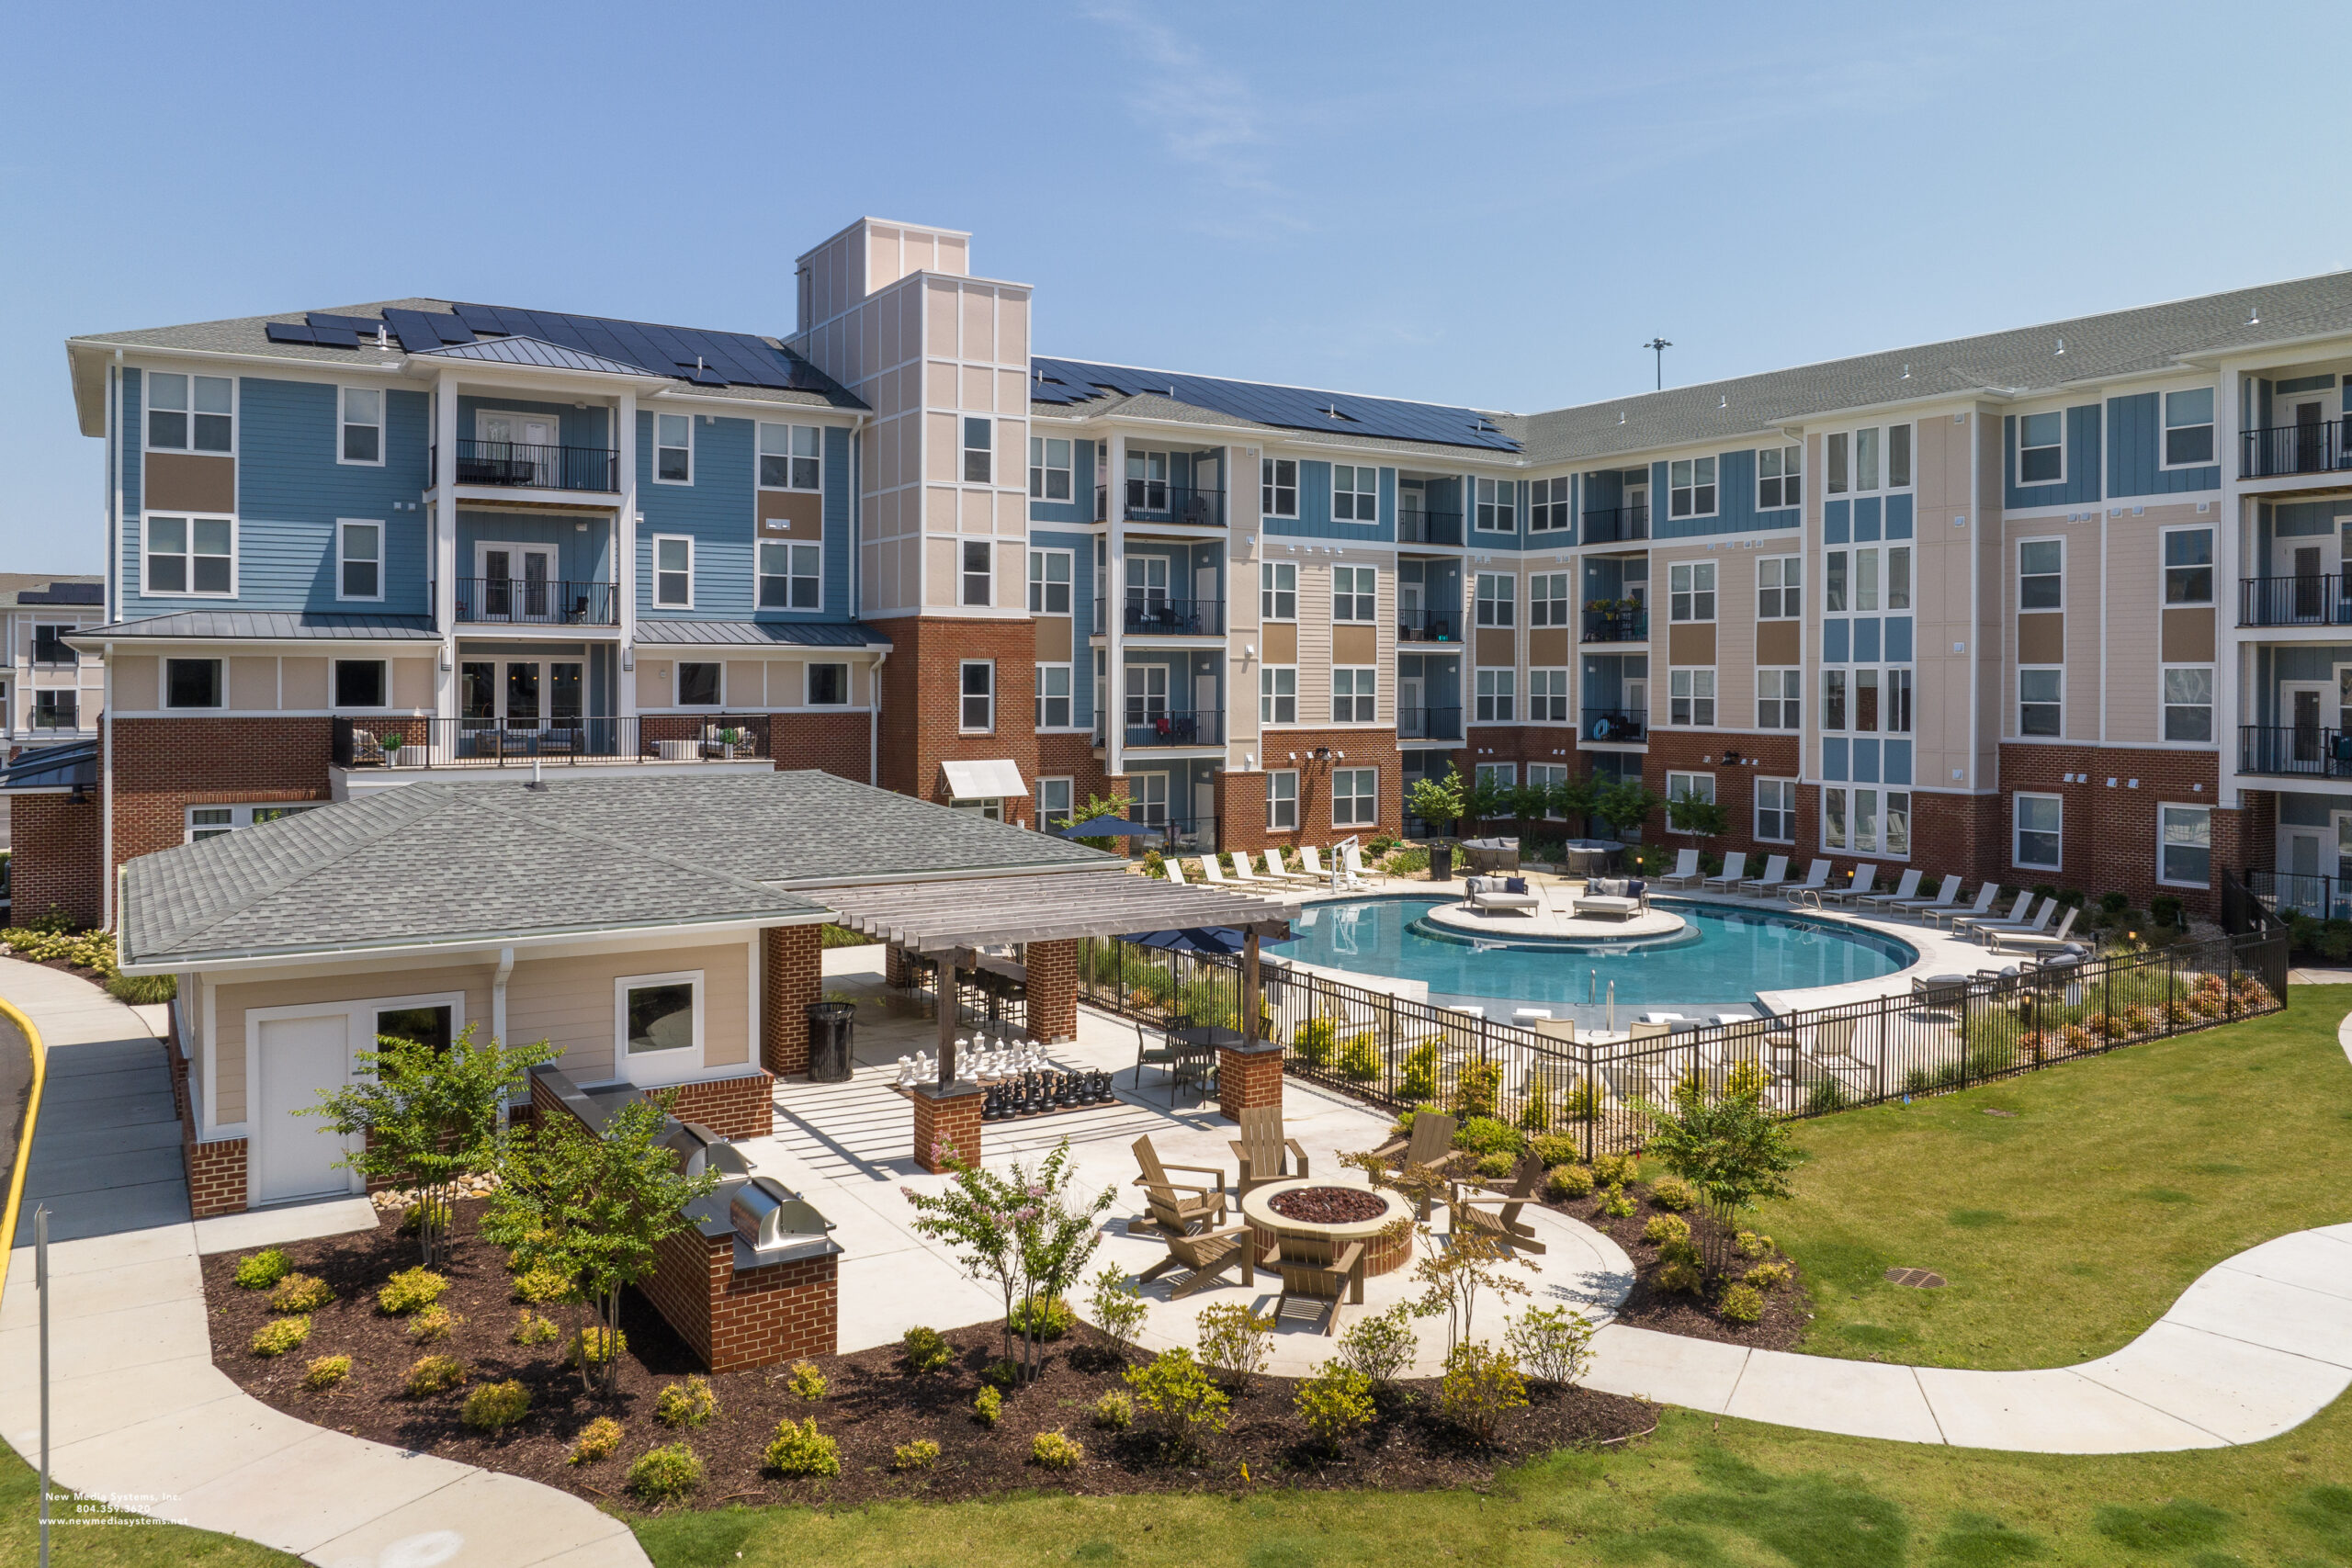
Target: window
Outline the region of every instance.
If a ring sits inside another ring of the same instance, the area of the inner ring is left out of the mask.
[[[2206,527],[2167,530],[2164,536],[2164,592],[2165,604],[2211,604],[2213,600],[2213,530]]]
[[[1478,479],[1476,482],[1476,509],[1475,526],[1478,531],[1515,533],[1516,482],[1510,479]]]
[[[1509,574],[1481,573],[1476,577],[1476,624],[1481,626],[1509,627],[1514,625],[1515,579]]]
[[[988,606],[991,602],[991,546],[986,542],[966,541],[962,545],[961,604],[966,606]]]
[[[1755,836],[1761,840],[1772,842],[1794,842],[1796,783],[1793,779],[1766,779],[1757,780],[1755,797]]]
[[[1375,620],[1376,592],[1376,568],[1366,567],[1338,567],[1333,569],[1333,599],[1332,616],[1334,621],[1370,623]]]
[[[685,484],[692,482],[693,419],[691,415],[659,413],[655,417],[656,444],[655,452],[655,479],[657,482]]]
[[[1909,547],[1892,547],[1887,549],[1886,606],[1889,611],[1908,610],[1911,606],[1911,577],[1910,570],[1911,550]]]
[[[2161,671],[2164,706],[2164,737],[2166,741],[2211,742],[2212,739],[2213,671],[2209,667],[2172,667]]]
[[[1570,623],[1569,574],[1566,572],[1538,572],[1529,578],[1530,602],[1530,626],[1567,626]]]
[[[1263,514],[1270,517],[1295,518],[1298,515],[1297,463],[1292,459],[1261,458],[1261,508]]]
[[[1825,556],[1825,611],[1834,614],[1842,614],[1848,610],[1849,556],[1846,550],[1827,551]]]
[[[1275,831],[1295,830],[1298,825],[1298,797],[1299,775],[1296,771],[1277,771],[1267,773],[1267,829]]]
[[[1911,487],[1913,428],[1906,423],[1882,428],[1875,427],[1831,434],[1826,439],[1826,493],[1833,494]],[[1793,487],[1789,490],[1783,504],[1798,505],[1800,498]],[[1759,479],[1763,472],[1759,454]]]
[[[2063,540],[2027,541],[2019,546],[2018,608],[2023,611],[2063,609]]]
[[[1378,773],[1376,769],[1335,769],[1332,775],[1332,821],[1335,828],[1376,826],[1378,819]]]
[[[1287,725],[1296,723],[1296,666],[1263,666],[1261,671],[1261,722],[1264,725]]]
[[[1885,671],[1885,728],[1889,733],[1907,734],[1913,730],[1913,671],[1906,668]]]
[[[2063,410],[2020,416],[2018,421],[2018,484],[2021,486],[2063,482],[2064,477]]]
[[[1067,615],[1071,613],[1071,589],[1074,562],[1073,553],[1067,550],[1032,550],[1030,554],[1029,575],[1029,610],[1034,615]]]
[[[1671,565],[1669,569],[1669,599],[1670,619],[1675,622],[1712,622],[1716,616],[1716,562],[1687,562]]]
[[[1669,723],[1679,726],[1710,727],[1714,724],[1715,671],[1711,669],[1676,669],[1669,671]]]
[[[1850,488],[1849,456],[1850,438],[1846,433],[1832,433],[1826,439],[1826,494],[1845,494]]]
[[[1758,559],[1757,619],[1798,619],[1801,615],[1801,557],[1791,556]]]
[[[1758,728],[1766,730],[1778,729],[1797,730],[1800,727],[1801,703],[1800,685],[1802,671],[1796,669],[1759,669],[1757,672],[1758,705]]]
[[[1694,797],[1701,803],[1711,805],[1715,803],[1715,777],[1711,773],[1688,773],[1669,771],[1666,776],[1666,798],[1670,803]],[[1672,827],[1670,813],[1668,818],[1669,831],[1690,831]]]
[[[2214,392],[2211,387],[2165,393],[2163,399],[2165,432],[2164,467],[2169,468],[2211,465],[2215,459]],[[2198,880],[2201,886],[2205,879],[2200,875]]]
[[[1565,784],[1568,776],[1568,768],[1564,764],[1529,763],[1526,769],[1526,781],[1529,785],[1550,792]],[[1547,807],[1544,813],[1544,819],[1555,821],[1564,819],[1560,810]]]
[[[30,724],[34,729],[74,729],[78,728],[78,693],[72,689],[40,689],[34,692]]]
[[[1476,718],[1480,723],[1510,723],[1514,717],[1515,671],[1510,669],[1478,669],[1475,674]]]
[[[1370,667],[1340,667],[1333,670],[1333,723],[1375,723],[1376,670]]]
[[[2160,807],[2160,831],[2158,881],[2168,885],[2205,887],[2211,881],[2211,824],[2210,807],[2165,805]]]
[[[1566,723],[1568,719],[1568,670],[1563,667],[1531,669],[1527,718],[1531,723]]]
[[[1560,476],[1552,479],[1532,480],[1531,490],[1530,531],[1544,532],[1567,529],[1571,525],[1568,476]]]
[[[1854,468],[1855,488],[1858,491],[1871,491],[1879,489],[1879,431],[1874,428],[1857,431],[1854,435]]]
[[[157,372],[148,375],[148,444],[149,449],[226,454],[232,451],[232,378]]]
[[[697,971],[620,978],[615,981],[620,1040],[616,1062],[632,1080],[642,1076],[669,1077],[692,1071],[698,1066],[703,1042],[701,998],[703,972]]]
[[[1879,728],[1880,671],[1875,669],[1865,669],[1853,671],[1852,683],[1853,709],[1853,729],[1865,733],[1875,732]]]
[[[850,699],[849,665],[838,662],[814,662],[807,666],[807,704],[811,706],[827,705],[846,705]]]
[[[1335,464],[1333,468],[1333,515],[1335,520],[1374,523],[1378,521],[1377,500],[1378,469],[1374,467]]]
[[[32,636],[32,661],[36,666],[53,667],[74,667],[78,665],[78,652],[63,639],[79,628],[71,625],[50,625],[35,624]]]
[[[1030,441],[1029,492],[1032,499],[1058,502],[1071,500],[1073,493],[1072,442],[1066,438],[1033,437]]]
[[[2062,734],[2062,668],[2023,668],[2018,671],[2019,694],[2019,735],[2033,737],[2056,737]]]
[[[383,389],[377,388],[342,388],[339,463],[381,466],[384,459],[383,431]]]
[[[1767,448],[1757,452],[1758,492],[1757,506],[1760,511],[1799,506],[1802,502],[1802,446],[1792,446],[1784,448]]]
[[[990,483],[992,471],[992,420],[967,416],[962,420],[963,442],[963,479],[970,483]]]
[[[1838,785],[1823,788],[1823,849],[1908,857],[1909,792]]]
[[[1854,610],[1865,613],[1880,610],[1880,551],[1873,547],[1854,551],[1854,568],[1852,580]]]
[[[1261,619],[1291,622],[1296,619],[1296,567],[1295,563],[1261,563]]]
[[[1498,785],[1506,790],[1513,788],[1516,783],[1517,767],[1515,763],[1481,763],[1475,765],[1475,782],[1480,785]]]
[[[967,732],[986,732],[993,730],[994,668],[991,660],[966,660],[961,663],[960,677],[961,705],[959,717],[960,729]]]
[[[1713,516],[1717,512],[1716,457],[1676,460],[1669,465],[1669,515],[1676,518]]]
[[[1908,423],[1888,427],[1888,486],[1895,489],[1907,488],[1912,484],[1911,463],[1911,448],[1912,428]]]
[[[821,547],[816,544],[762,540],[758,545],[758,604],[761,608],[821,609]]]
[[[761,488],[813,491],[821,491],[821,427],[762,422],[758,427],[758,481]]]
[[[657,607],[691,608],[693,604],[692,577],[694,542],[690,536],[654,536],[652,542],[654,563],[654,603]]]
[[[1038,828],[1042,830],[1069,825],[1074,811],[1074,781],[1069,777],[1039,778],[1036,791]]]
[[[1066,663],[1035,665],[1035,727],[1042,729],[1058,729],[1070,728],[1072,721],[1072,667]]]
[[[336,708],[376,708],[388,705],[387,665],[382,660],[334,660],[333,703]]]
[[[423,1004],[383,1009],[375,1013],[374,1032],[378,1037],[390,1036],[417,1043],[435,1050],[447,1052],[453,1042],[457,1007],[453,1004]]]
[[[144,549],[146,592],[152,594],[234,596],[234,525],[229,518],[150,517],[146,520]]]
[[[1822,728],[1829,731],[1842,731],[1848,728],[1848,697],[1849,671],[1840,669],[1827,669],[1823,671],[1824,692]]]
[[[221,836],[231,832],[316,808],[311,805],[275,805],[189,807],[186,811],[187,840],[191,842]]]
[[[2063,806],[2060,798],[2053,795],[2018,794],[2013,796],[2014,831],[2012,863],[2022,868],[2057,870],[2061,868]]]
[[[346,600],[380,601],[384,596],[382,575],[381,525],[379,522],[339,522],[338,526],[338,597]]]
[[[681,662],[676,666],[677,705],[683,706],[717,707],[722,704],[722,665],[716,662]]]
[[[1171,455],[1164,451],[1141,450],[1130,447],[1125,454],[1126,474],[1126,503],[1129,508],[1157,513],[1169,511]]]
[[[166,659],[164,692],[166,708],[215,708],[222,705],[221,660],[215,659]]]
[[[1125,723],[1129,728],[1151,728],[1169,733],[1169,667],[1163,664],[1130,665],[1126,671]]]

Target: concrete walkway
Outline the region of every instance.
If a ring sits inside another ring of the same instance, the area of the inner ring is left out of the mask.
[[[161,1043],[141,1014],[62,971],[0,958],[0,993],[31,1018],[48,1045],[48,1084],[31,1156],[28,1200],[40,1191],[51,1205],[52,1474],[59,1485],[161,1518],[253,1540],[332,1568],[639,1568],[648,1562],[627,1526],[574,1496],[526,1481],[330,1431],[281,1413],[247,1395],[212,1364],[198,1255],[372,1224],[363,1201],[189,1223]],[[21,1225],[0,1303],[0,1433],[23,1456],[39,1452],[38,1312],[28,1222]]]

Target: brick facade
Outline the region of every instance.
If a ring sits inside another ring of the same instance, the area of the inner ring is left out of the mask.
[[[762,1064],[768,1073],[781,1077],[806,1075],[808,1070],[808,1032],[805,1007],[822,1000],[820,926],[808,924],[765,928],[762,932],[763,950],[760,1033]]]
[[[2179,897],[2191,910],[2211,915],[2219,909],[2217,883],[2202,890],[2157,885],[2158,804],[2218,805],[2218,754],[2206,750],[2006,744],[1999,749],[2002,791],[1997,802],[1999,834],[1995,845],[2001,880],[2018,886],[2047,882],[2096,895],[2120,890],[2142,908],[2158,893]],[[2016,792],[2058,795],[2063,800],[2061,868],[2053,871],[2017,867],[2011,863]],[[2226,813],[2215,812],[2214,868],[2224,866],[2222,844]]]
[[[776,713],[770,716],[770,753],[778,770],[815,769],[860,783],[872,783],[876,739],[871,716],[864,712],[825,713]]]
[[[1025,948],[1026,983],[1025,994],[1027,1028],[1034,1037],[1047,1043],[1077,1039],[1077,942],[1073,940],[1031,942]]]
[[[189,1066],[177,1032],[176,1010],[169,1010],[163,1048],[165,1052],[175,1111],[181,1122],[183,1162],[194,1219],[243,1212],[248,1208],[248,1142],[243,1137],[200,1142],[198,1135],[197,1111],[191,1088]]]
[[[187,842],[186,809],[192,806],[329,800],[332,720],[321,717],[220,717],[114,718],[111,727],[113,862],[117,868],[132,858]]]
[[[908,1097],[912,1102],[912,1140],[914,1160],[922,1170],[935,1174],[946,1168],[944,1155],[951,1146],[956,1159],[966,1165],[978,1165],[982,1158],[981,1141],[983,1094],[976,1088],[954,1089],[943,1094],[929,1086],[919,1086]]]
[[[1756,780],[1799,777],[1799,738],[1790,733],[1727,733],[1653,730],[1644,762],[1644,784],[1664,798],[1668,772],[1711,773],[1715,781],[1715,802],[1725,809],[1728,819],[1724,834],[1703,838],[1670,830],[1663,808],[1644,824],[1644,840],[1673,849],[1694,846],[1714,854],[1745,850],[1760,868],[1763,855],[1786,852],[1794,860],[1820,853],[1818,808],[1808,811],[1800,798],[1794,842],[1765,843],[1756,838]],[[1726,750],[1740,757],[1736,764],[1724,761]]]
[[[1326,844],[1352,834],[1368,838],[1378,832],[1401,834],[1403,819],[1403,758],[1394,732],[1347,728],[1310,729],[1283,728],[1267,731],[1260,737],[1259,762],[1266,772],[1295,770],[1299,773],[1298,830],[1268,832],[1263,827],[1262,794],[1257,819],[1258,847],[1277,843],[1287,849],[1302,843]],[[1366,767],[1379,769],[1377,823],[1335,828],[1331,819],[1331,776],[1333,770]],[[1311,756],[1317,747],[1328,748],[1334,755],[1323,761]],[[1240,832],[1253,831],[1246,822],[1235,824]]]
[[[676,1085],[670,1113],[681,1121],[704,1124],[730,1141],[766,1137],[773,1134],[773,1076],[761,1070],[748,1076]],[[648,1090],[649,1098],[662,1090]]]
[[[734,1235],[707,1236],[689,1228],[659,1244],[654,1273],[638,1287],[710,1371],[720,1372],[775,1365],[801,1358],[834,1354],[838,1344],[838,1255],[796,1259],[736,1270]]]
[[[1263,850],[1274,837],[1268,831],[1266,815],[1267,781],[1265,773],[1220,770],[1213,775],[1216,812],[1216,843],[1221,850]],[[1296,834],[1280,835],[1280,841],[1286,847],[1296,844]]]
[[[941,761],[1012,759],[1026,781],[1038,777],[1038,740],[1034,728],[1035,630],[1032,621],[899,617],[881,623],[894,648],[882,668],[883,726],[880,740],[880,785],[941,804],[948,800]],[[963,734],[960,722],[960,664],[967,660],[990,660],[995,667],[994,725],[987,733]],[[1027,821],[1034,818],[1034,800],[1024,796],[1004,802],[1006,819]]]
[[[14,798],[10,807],[12,900],[11,919],[18,925],[56,909],[84,927],[95,927],[103,919],[102,816],[95,800],[75,802],[64,795],[28,795]]]
[[[1071,780],[1071,801],[1073,807],[1082,807],[1091,797],[1107,797],[1114,793],[1102,759],[1095,755],[1091,735],[1084,733],[1052,732],[1035,735],[1036,778],[1066,777]]]
[[[1283,1049],[1277,1043],[1249,1051],[1228,1047],[1220,1050],[1218,1081],[1220,1115],[1237,1122],[1243,1109],[1282,1105],[1283,1083]]]

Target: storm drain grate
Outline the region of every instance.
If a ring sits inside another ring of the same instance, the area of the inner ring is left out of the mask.
[[[1930,1270],[1914,1268],[1892,1268],[1885,1270],[1884,1279],[1900,1287],[1924,1289],[1943,1288],[1948,1282],[1944,1277]]]

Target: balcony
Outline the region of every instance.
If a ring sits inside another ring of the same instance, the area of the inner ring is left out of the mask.
[[[2238,771],[2243,773],[2287,777],[2352,778],[2352,731],[2301,725],[2293,726],[2240,726]]]
[[[1463,739],[1463,708],[1456,706],[1400,707],[1397,716],[1397,734],[1400,741],[1442,742],[1456,743]]]
[[[628,717],[556,717],[544,720],[397,717],[370,720],[334,719],[331,743],[333,765],[348,769],[472,769],[770,760],[770,716],[688,714]]]
[[[1458,646],[1460,638],[1459,615],[1454,612],[1400,608],[1398,612],[1398,639],[1404,643],[1445,643]]]
[[[1129,479],[1122,486],[1123,519],[1129,522],[1153,522],[1220,528],[1226,522],[1225,493],[1221,488],[1202,488],[1155,479]],[[1109,520],[1110,486],[1096,485],[1096,521]]]
[[[615,626],[618,625],[617,585],[612,582],[537,579],[476,579],[456,580],[456,618],[460,624]]]
[[[456,483],[466,486],[613,492],[617,491],[617,453],[615,449],[460,439],[457,444]],[[431,483],[437,483],[437,444],[432,450]]]
[[[1586,512],[1583,516],[1582,546],[1592,546],[1645,541],[1649,538],[1649,508],[1645,505],[1632,506]]]
[[[2352,581],[2336,574],[2255,578],[2241,580],[2240,626],[2352,626]]]
[[[1216,746],[1223,744],[1223,713],[1216,711],[1175,711],[1131,707],[1122,732],[1122,745],[1128,750]],[[1093,739],[1096,745],[1105,744],[1104,721],[1098,716]]]
[[[1581,641],[1586,644],[1645,642],[1647,637],[1647,615],[1645,605],[1631,602],[1611,602],[1607,609],[1588,609],[1584,614]]]
[[[1463,515],[1458,513],[1423,511],[1399,513],[1397,523],[1398,543],[1456,547],[1463,545]]]
[[[2343,419],[2253,429],[2243,432],[2241,479],[2251,479],[2338,472],[2352,468],[2352,417]]]
[[[1123,632],[1135,637],[1215,637],[1224,635],[1223,601],[1199,598],[1181,599],[1149,590],[1129,590],[1124,604]],[[1094,601],[1095,626],[1108,625],[1102,600]]]
[[[1583,716],[1581,733],[1587,740],[1609,744],[1637,744],[1645,741],[1646,733],[1646,716],[1641,713],[1619,709],[1588,709]]]
[[[2352,880],[2334,875],[2292,873],[2257,867],[2245,873],[2245,881],[2259,903],[2278,915],[2298,914],[2319,919],[2352,919]]]

